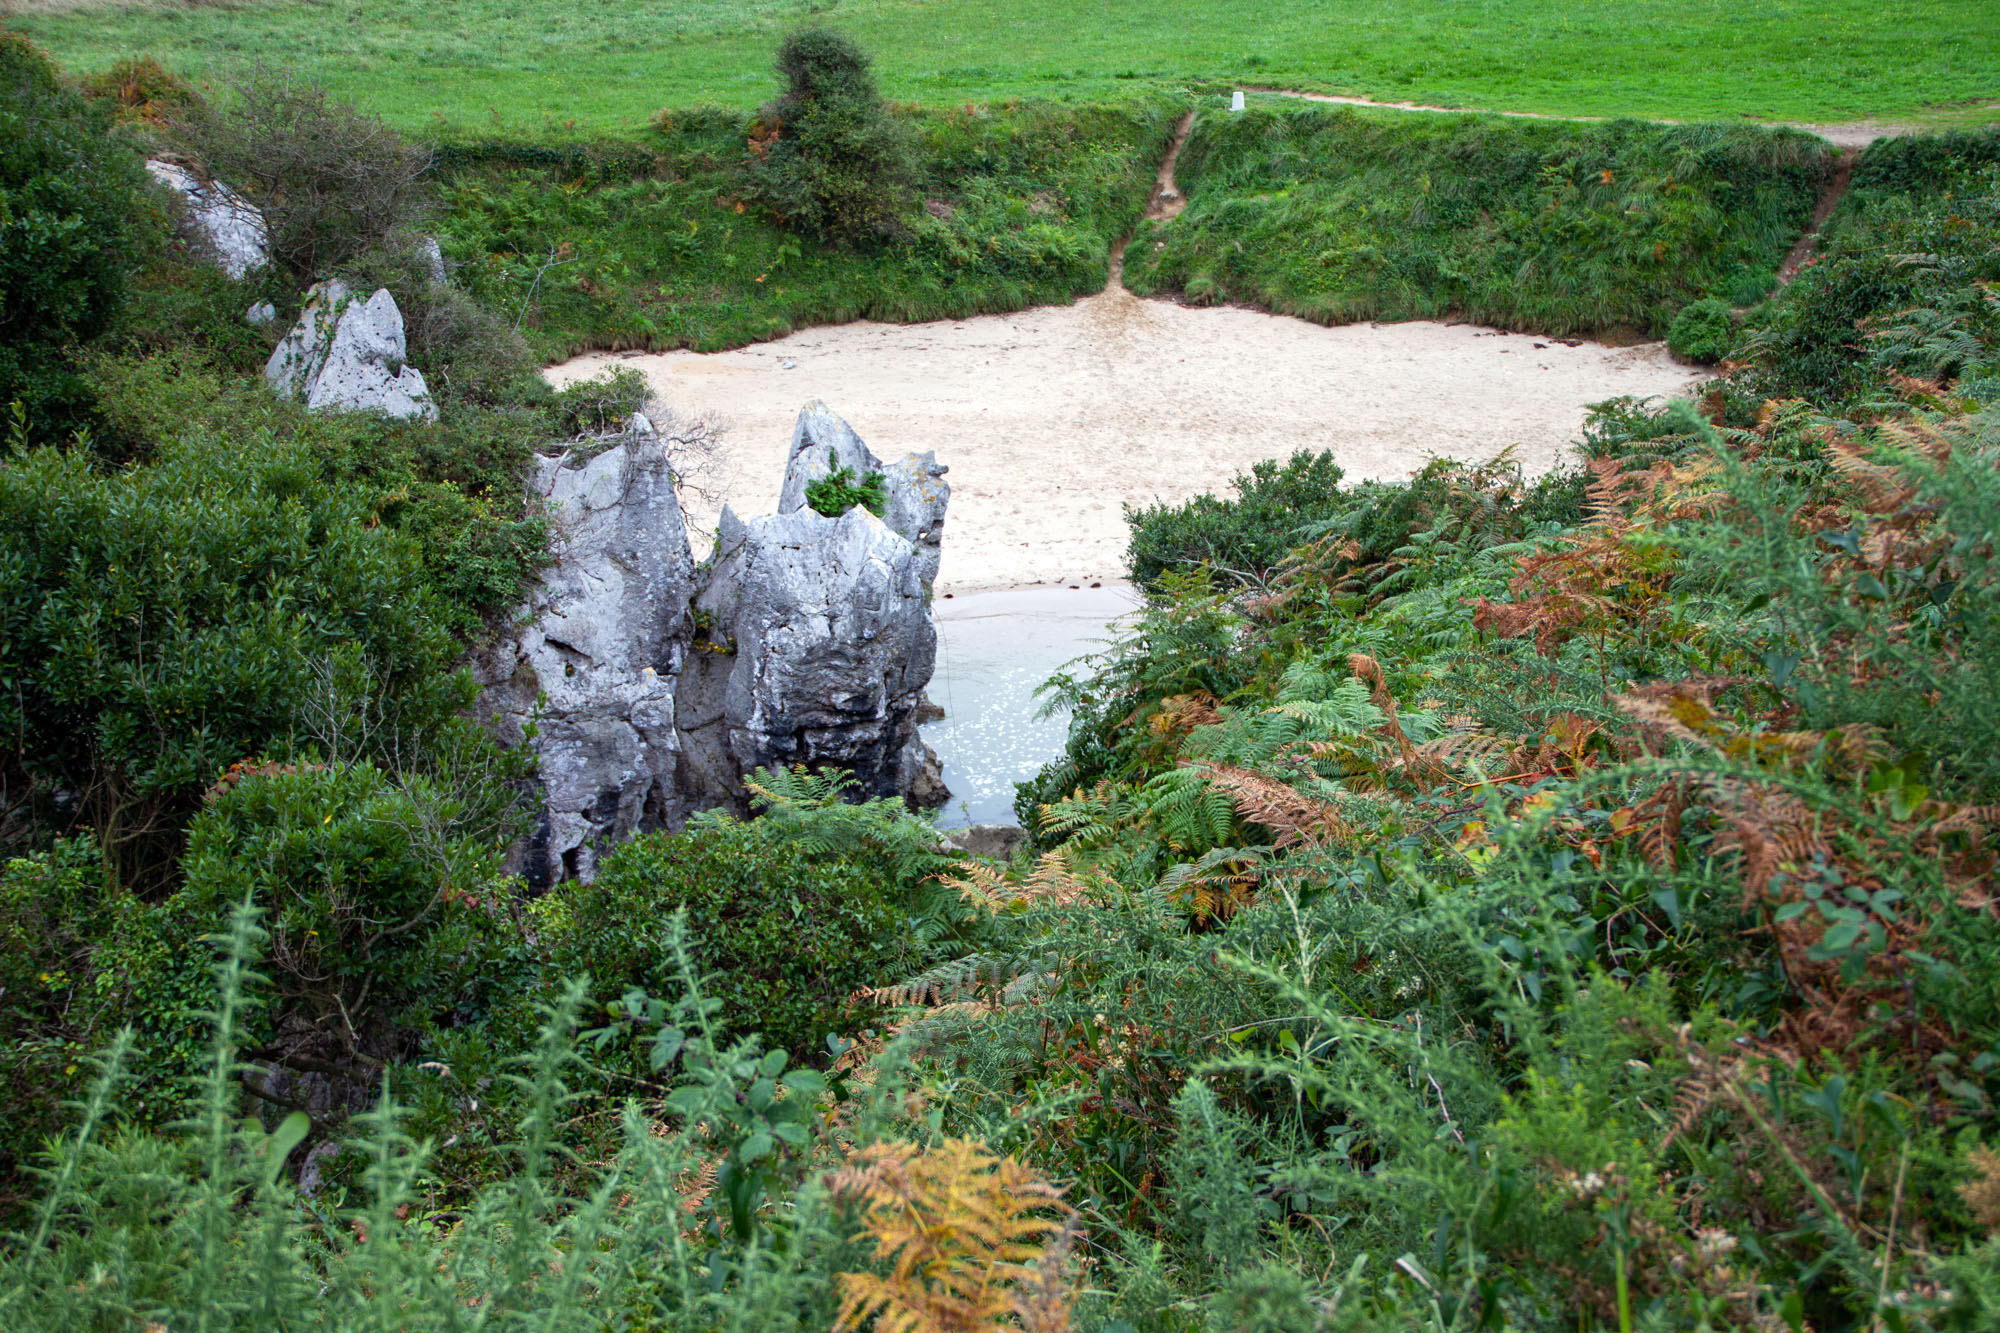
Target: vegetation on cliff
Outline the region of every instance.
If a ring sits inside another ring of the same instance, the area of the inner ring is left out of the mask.
[[[752,822],[711,814],[607,857],[597,880],[530,897],[500,867],[521,825],[515,760],[466,720],[455,656],[535,573],[547,534],[519,479],[535,443],[599,428],[633,406],[617,381],[552,395],[511,333],[606,336],[588,288],[522,301],[525,273],[473,268],[466,291],[430,282],[394,235],[344,262],[395,291],[440,375],[438,424],[305,416],[255,383],[267,337],[241,322],[250,301],[297,302],[288,282],[228,279],[175,245],[122,140],[104,137],[137,226],[154,228],[108,322],[57,327],[35,353],[84,388],[54,415],[15,410],[0,461],[0,732],[0,1311],[20,1329],[560,1327],[746,1329],[1987,1328],[2000,1322],[2000,831],[2000,470],[2000,154],[1991,135],[1878,145],[1803,275],[1728,327],[1721,370],[1697,404],[1607,403],[1588,423],[1578,472],[1527,482],[1504,463],[1355,486],[1311,454],[1252,472],[1236,495],[1131,515],[1146,614],[1110,652],[1053,684],[1074,717],[1068,751],[1020,800],[1035,842],[1007,866],[964,859],[895,802],[850,803],[839,775],[764,774]],[[920,166],[980,251],[924,299],[1013,300],[1082,280],[1144,196],[1145,164],[1176,103],[1040,108],[915,114]],[[723,115],[662,130],[681,166],[610,165],[553,204],[500,169],[523,145],[460,146],[439,191],[451,255],[504,253],[480,231],[639,189],[741,230],[702,254],[860,279],[918,267],[919,241],[818,246],[713,195],[753,167],[746,125]],[[1625,254],[1604,289],[1708,296],[1758,262],[1817,159],[1776,140],[1614,126],[1519,141],[1718,152],[1756,177],[1667,288]],[[34,77],[0,89],[17,114],[70,92]],[[1252,137],[1357,128],[1246,119]],[[1009,243],[1071,255],[1006,270]],[[589,155],[534,168],[575,183]],[[1192,209],[1187,255],[1217,235]],[[1058,169],[1046,148],[1100,145]]]

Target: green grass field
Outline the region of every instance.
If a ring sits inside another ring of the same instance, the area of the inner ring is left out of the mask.
[[[214,77],[260,60],[319,80],[405,126],[529,127],[547,120],[600,130],[630,130],[656,108],[710,101],[747,109],[774,91],[769,58],[779,32],[818,16],[840,24],[874,52],[889,96],[934,105],[1026,95],[1094,99],[1139,82],[1227,81],[1465,106],[1576,115],[1833,121],[1879,119],[1938,126],[2000,121],[2000,6],[1989,0],[1596,0],[1552,6],[1541,0],[1263,0],[1169,6],[1146,0],[656,0],[349,0],[345,3],[77,4],[72,0],[0,0],[0,20],[24,31],[75,71],[97,70],[124,56],[150,53],[186,73]]]

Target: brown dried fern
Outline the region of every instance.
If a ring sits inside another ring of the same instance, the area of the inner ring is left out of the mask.
[[[930,1151],[908,1143],[878,1143],[862,1150],[827,1181],[833,1198],[859,1207],[862,1226],[855,1239],[873,1239],[876,1257],[889,1271],[836,1275],[842,1299],[834,1328],[842,1330],[871,1326],[880,1333],[998,1333],[1018,1327],[1013,1321],[1031,1314],[1038,1322],[1025,1326],[1051,1333],[1067,1328],[1068,1305],[1059,1298],[1063,1254],[1074,1239],[1067,1226],[1075,1215],[1054,1185],[1013,1158],[996,1156],[978,1142],[948,1138]]]

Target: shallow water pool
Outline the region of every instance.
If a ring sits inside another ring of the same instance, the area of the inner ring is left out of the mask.
[[[939,637],[937,669],[927,693],[945,712],[945,718],[922,727],[923,736],[942,760],[944,781],[954,794],[939,812],[941,825],[1014,824],[1014,783],[1030,778],[1062,752],[1068,726],[1067,714],[1037,720],[1036,688],[1072,660],[1101,648],[1114,622],[1136,609],[1140,600],[1128,585],[1114,584],[1098,587],[1045,586],[958,595],[933,602]]]

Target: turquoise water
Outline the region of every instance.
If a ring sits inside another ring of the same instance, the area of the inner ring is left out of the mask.
[[[1115,584],[1097,588],[1050,586],[958,595],[932,603],[939,634],[938,662],[928,696],[945,710],[945,718],[921,729],[943,763],[943,779],[954,795],[938,813],[941,825],[1014,824],[1014,783],[1029,778],[1061,753],[1067,733],[1067,714],[1037,720],[1036,688],[1071,661],[1101,648],[1115,621],[1137,608],[1137,597],[1129,587]]]

